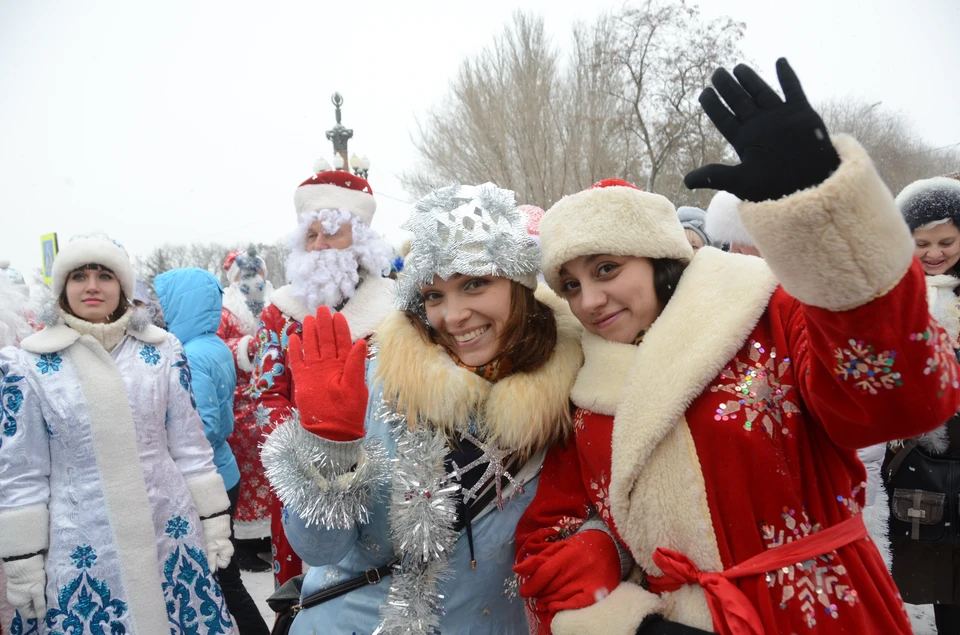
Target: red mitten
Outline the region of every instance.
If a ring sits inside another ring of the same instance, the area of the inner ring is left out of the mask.
[[[295,402],[300,414],[301,425],[310,432],[328,440],[340,442],[354,441],[364,437],[364,424],[368,395],[365,379],[366,341],[362,339],[353,344],[346,319],[339,313],[331,316],[328,307],[320,307],[315,318],[307,316],[303,323],[303,339],[296,335],[290,336],[287,356],[295,387]]]
[[[614,539],[605,532],[598,530],[585,530],[552,545],[539,554],[529,557],[513,568],[520,578],[519,594],[525,598],[534,599],[537,610],[553,613],[563,610],[578,609],[593,605],[598,598],[610,593],[621,583],[621,567],[619,554]]]

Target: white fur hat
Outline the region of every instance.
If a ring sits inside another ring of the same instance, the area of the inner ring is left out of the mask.
[[[739,208],[741,200],[733,194],[723,191],[718,191],[711,201],[706,211],[706,233],[715,244],[726,243],[754,247],[755,243],[743,225],[739,215]]]
[[[369,227],[376,210],[376,204],[370,184],[361,177],[342,170],[321,170],[298,186],[295,192],[295,204],[298,217],[306,213],[326,209],[345,209],[362,220]]]
[[[694,253],[681,225],[674,207],[665,197],[643,191],[621,179],[606,179],[581,192],[563,198],[544,214],[539,227],[541,242],[543,275],[548,285],[556,292],[560,292],[559,270],[564,263],[584,255],[603,254],[676,259],[688,263],[693,257]]]
[[[132,301],[136,293],[136,277],[128,255],[122,245],[102,234],[97,235],[76,235],[60,250],[55,259],[52,270],[52,289],[58,297],[65,287],[68,274],[78,268],[88,264],[97,264],[110,269],[116,275],[127,298]]]

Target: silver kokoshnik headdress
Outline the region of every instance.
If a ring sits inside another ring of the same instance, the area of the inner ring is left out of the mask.
[[[445,280],[456,274],[475,276],[498,276],[508,278],[535,290],[540,266],[540,249],[526,230],[526,219],[522,211],[518,209],[513,191],[502,189],[491,183],[475,186],[465,186],[455,183],[434,190],[415,203],[409,219],[400,227],[415,234],[399,280],[398,301],[400,307],[422,313],[423,304],[418,286],[432,283],[435,274]]]

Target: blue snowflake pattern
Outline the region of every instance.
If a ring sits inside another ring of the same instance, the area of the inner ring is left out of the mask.
[[[145,363],[151,366],[157,366],[160,362],[160,354],[153,345],[145,344],[141,346],[139,353],[140,356]]]
[[[197,408],[196,400],[191,387],[192,378],[188,362],[185,353],[181,351],[180,356],[180,361],[174,363],[172,366],[179,369],[179,381],[184,390],[186,390],[190,396],[191,404],[195,411]]]
[[[8,375],[0,370],[1,379],[0,384],[0,423],[2,427],[0,431],[0,447],[2,447],[3,438],[13,437],[17,431],[17,422],[16,417],[19,413],[23,404],[23,395],[19,384],[25,377],[16,375]]]
[[[80,572],[78,576],[60,588],[54,605],[49,608],[44,618],[45,625],[51,633],[105,633],[109,631],[112,635],[124,635],[127,631],[126,626],[119,620],[127,611],[126,603],[117,598],[112,597],[112,592],[106,583],[90,575],[89,569],[93,566],[97,558],[95,551],[90,545],[78,545],[71,554],[75,566]]]
[[[88,545],[78,545],[70,555],[74,565],[78,569],[83,570],[91,568],[94,564],[97,558],[97,556],[93,548]]]
[[[62,357],[57,353],[52,353],[48,354],[41,354],[35,365],[42,375],[51,375],[60,370],[60,366],[63,361]]]
[[[175,516],[170,520],[168,521],[165,533],[175,539],[181,538],[188,533],[190,526],[188,521],[184,518],[180,516]]]

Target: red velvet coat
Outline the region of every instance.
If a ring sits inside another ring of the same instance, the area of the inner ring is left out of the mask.
[[[703,248],[685,271],[676,293],[639,346],[611,343],[585,332],[583,339],[585,362],[571,396],[576,407],[574,442],[554,448],[546,459],[537,495],[517,529],[518,562],[575,531],[591,513],[604,518],[647,576],[663,575],[653,557],[658,548],[683,553],[700,572],[724,572],[752,557],[856,517],[864,504],[865,472],[854,449],[888,440],[913,436],[936,427],[956,411],[960,398],[957,364],[949,338],[926,311],[924,274],[895,231],[890,241],[907,271],[890,282],[877,281],[878,292],[859,299],[849,274],[832,285],[848,285],[851,308],[828,310],[794,298],[784,289],[763,260]],[[766,573],[733,581],[756,612],[764,633],[910,633],[910,624],[896,589],[873,543],[866,537]],[[593,607],[541,616],[558,633],[632,633],[644,613],[658,612],[687,625],[722,632],[700,585],[710,581],[703,578],[657,597],[627,582]],[[863,180],[840,170],[836,180]]]

